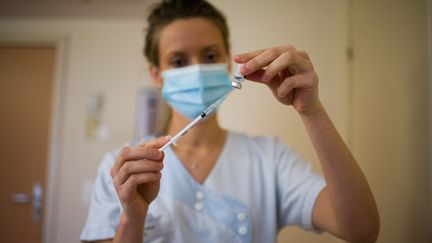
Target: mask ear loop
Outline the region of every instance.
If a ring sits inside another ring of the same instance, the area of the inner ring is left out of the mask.
[[[234,75],[234,79],[231,84],[233,88],[240,89],[242,88],[242,84],[240,84],[244,81],[245,77],[240,73],[240,69],[243,64],[238,64],[237,67],[236,71]]]

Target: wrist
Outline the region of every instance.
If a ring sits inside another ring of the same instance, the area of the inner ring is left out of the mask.
[[[144,228],[145,216],[143,217],[131,217],[127,214],[124,211],[121,215],[121,216],[119,224],[117,228],[116,234],[113,240],[113,242],[143,242]]]
[[[135,225],[139,226],[143,226],[147,215],[148,207],[147,207],[140,212],[134,212],[128,213],[125,211],[124,210],[121,216],[120,223],[126,225],[131,226]]]
[[[125,214],[122,214],[120,221],[120,225],[124,226],[125,228],[134,229],[141,229],[144,227],[145,217],[140,218],[134,217],[130,217]]]
[[[326,112],[320,100],[317,100],[314,105],[313,105],[308,109],[303,110],[298,112],[302,119],[308,119],[319,116],[325,113]]]

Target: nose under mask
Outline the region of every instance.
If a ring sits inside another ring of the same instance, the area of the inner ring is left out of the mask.
[[[191,120],[198,116],[213,103],[226,94],[232,87],[230,78],[228,73],[227,64],[198,64],[180,68],[170,69],[162,72],[162,75],[164,82],[162,89],[162,96],[172,108],[185,117]]]

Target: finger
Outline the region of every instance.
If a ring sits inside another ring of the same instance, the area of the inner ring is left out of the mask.
[[[282,50],[275,48],[271,48],[273,49],[268,49],[263,52],[260,54],[249,60],[241,66],[240,71],[243,75],[248,75],[255,72],[260,69],[264,68],[280,55],[282,52]]]
[[[163,157],[163,152],[162,152],[157,149],[149,147],[124,147],[120,152],[116,159],[111,171],[111,176],[113,177],[118,171],[121,167],[126,161],[135,160],[147,159],[148,160],[161,160]]]
[[[169,141],[169,136],[163,136],[165,137],[160,137],[143,144],[142,144],[137,147],[124,147],[120,152],[116,159],[111,171],[112,178],[117,173],[119,169],[126,161],[131,160],[147,159],[152,160],[159,160],[163,159],[163,152],[156,149],[159,148]]]
[[[262,76],[263,76],[265,72],[264,68],[244,77],[247,79],[247,80],[255,82],[264,84],[268,86],[272,91],[273,92],[277,92],[275,91],[281,82],[281,79],[277,78],[276,80],[276,78],[267,82],[263,82],[262,80]]]
[[[283,53],[290,51],[294,51],[296,50],[289,46],[286,46],[282,47],[278,47],[265,50],[265,51],[248,61],[241,67],[240,72],[244,75],[248,75],[260,69],[264,68],[271,63],[276,59]]]
[[[120,185],[124,183],[127,179],[127,178],[133,174],[145,173],[150,172],[158,172],[163,169],[163,163],[157,161],[145,160],[141,160],[137,161],[129,161],[125,163],[124,164],[119,170],[114,179],[114,183],[117,185]]]
[[[306,51],[300,50],[302,51],[298,51],[298,54],[306,59],[310,61],[310,57]]]
[[[131,175],[128,179],[123,185],[119,186],[116,187],[118,191],[118,195],[121,201],[122,200],[130,200],[131,195],[134,195],[137,189],[137,185],[153,182],[159,181],[161,177],[161,173],[159,172],[147,172],[149,173],[141,174],[137,174]]]
[[[233,58],[234,62],[239,63],[244,63],[255,57],[259,55],[265,51],[265,49],[261,49],[263,50],[258,50],[250,52],[239,54],[234,56]]]
[[[307,79],[305,79],[304,75],[299,75],[295,76],[292,76],[285,79],[280,85],[277,89],[276,92],[279,98],[283,98],[287,96],[293,89],[300,88],[308,85],[308,83]]]
[[[140,147],[149,147],[157,149],[161,147],[165,144],[170,140],[170,136],[163,136],[149,141],[140,145]]]
[[[263,83],[262,80],[262,76],[264,75],[265,71],[264,69],[262,69],[255,71],[256,72],[250,74],[244,77],[247,79],[247,80],[256,82]]]
[[[267,50],[271,50],[269,49],[260,49],[262,50],[258,50],[250,52],[239,54],[234,56],[233,58],[234,62],[239,63],[244,63],[261,54]],[[272,48],[271,49],[290,50],[295,50],[295,48],[291,45],[288,45],[284,46]]]
[[[131,175],[123,185],[125,188],[130,189],[136,190],[137,186],[141,184],[149,183],[150,182],[154,182],[160,180],[161,176],[161,173],[159,172],[150,172],[146,173],[136,174]]]
[[[267,67],[264,75],[263,76],[263,82],[267,82],[277,75],[279,73],[286,69],[288,69],[292,75],[294,75],[300,72],[308,70],[312,68],[311,64],[308,60],[301,56],[296,52],[292,52],[288,51],[283,53],[271,63]]]

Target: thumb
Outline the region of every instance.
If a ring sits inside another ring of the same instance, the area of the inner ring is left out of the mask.
[[[259,69],[261,70],[258,70],[244,77],[248,80],[260,83],[264,83],[266,82],[262,81],[262,78],[265,72],[265,70],[263,69]]]
[[[281,80],[277,77],[275,77],[269,81],[266,82],[262,80],[263,74],[264,76],[265,71],[264,69],[260,69],[255,72],[250,74],[244,77],[248,80],[251,81],[258,83],[261,83],[266,85],[271,89],[269,90],[275,91],[279,86],[281,82]]]
[[[140,145],[140,147],[149,147],[157,149],[161,147],[170,140],[170,136],[163,136],[149,141]]]

